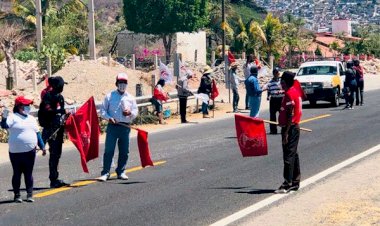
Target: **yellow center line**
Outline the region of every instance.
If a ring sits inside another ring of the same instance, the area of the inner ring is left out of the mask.
[[[51,189],[47,191],[39,193],[34,195],[35,198],[40,198],[53,195],[64,191],[70,190],[70,189],[79,187],[84,186],[95,183],[98,181],[94,179],[90,180],[81,181],[71,184],[70,186],[53,189]],[[135,172],[143,169],[145,169],[140,166],[138,167],[134,167],[126,170],[125,172],[128,173]],[[159,162],[154,162],[154,166],[156,166],[161,165],[166,163],[166,161],[157,161]],[[117,173],[113,173],[112,172],[111,177],[115,177]]]
[[[332,115],[330,114],[326,114],[322,115],[311,118],[300,121],[300,124],[303,123],[309,122],[315,120],[324,118],[329,117]]]

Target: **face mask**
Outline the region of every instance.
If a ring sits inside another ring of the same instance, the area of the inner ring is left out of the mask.
[[[24,111],[23,109],[24,114],[29,114],[31,110],[31,107],[29,106],[24,106]]]
[[[118,91],[122,93],[124,93],[126,90],[127,86],[128,85],[124,83],[120,83],[116,86],[118,87]]]

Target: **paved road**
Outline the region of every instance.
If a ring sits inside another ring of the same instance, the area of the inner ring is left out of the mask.
[[[272,195],[273,189],[277,188],[282,181],[282,157],[280,135],[268,135],[269,155],[265,157],[251,158],[242,158],[238,149],[235,136],[234,122],[231,118],[214,122],[198,124],[168,131],[149,134],[152,156],[155,161],[167,161],[162,165],[129,173],[130,181],[111,180],[105,183],[94,183],[37,199],[34,204],[16,204],[7,202],[12,196],[10,181],[10,167],[7,163],[0,166],[0,225],[26,224],[39,225],[113,225],[117,224],[128,225],[208,225],[232,213]],[[302,177],[307,178],[352,156],[377,144],[380,139],[380,123],[377,97],[380,91],[366,92],[366,105],[352,110],[340,110],[344,107],[329,108],[327,104],[321,104],[311,109],[306,103],[303,120],[325,114],[331,114],[330,117],[308,122],[301,126],[313,129],[312,133],[301,133],[300,152]],[[63,154],[61,167],[62,177],[70,182],[98,177],[101,164],[97,161],[90,163],[91,175],[82,174],[77,151],[68,151]],[[34,175],[36,182],[36,193],[45,191],[48,185],[47,159],[40,157],[37,162]],[[139,165],[135,143],[132,142],[129,168]],[[268,113],[264,112],[261,116],[268,119]]]

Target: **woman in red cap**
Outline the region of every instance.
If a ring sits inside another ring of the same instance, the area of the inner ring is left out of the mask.
[[[32,174],[35,160],[37,144],[43,152],[43,156],[46,154],[44,142],[42,140],[37,121],[33,116],[29,115],[30,110],[30,106],[34,101],[21,96],[18,96],[15,101],[15,105],[13,109],[13,114],[9,116],[9,112],[7,109],[3,110],[1,124],[2,129],[8,129],[9,133],[9,140],[8,138],[10,160],[13,168],[12,184],[14,193],[14,201],[18,203],[24,202],[22,201],[20,194],[21,175],[24,174],[25,183],[27,194],[26,202],[34,202],[33,195],[33,178]]]

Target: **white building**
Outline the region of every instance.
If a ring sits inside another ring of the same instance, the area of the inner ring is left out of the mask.
[[[334,19],[332,22],[332,32],[333,34],[337,34],[342,33],[348,36],[352,36],[352,24],[351,20],[347,19]]]

